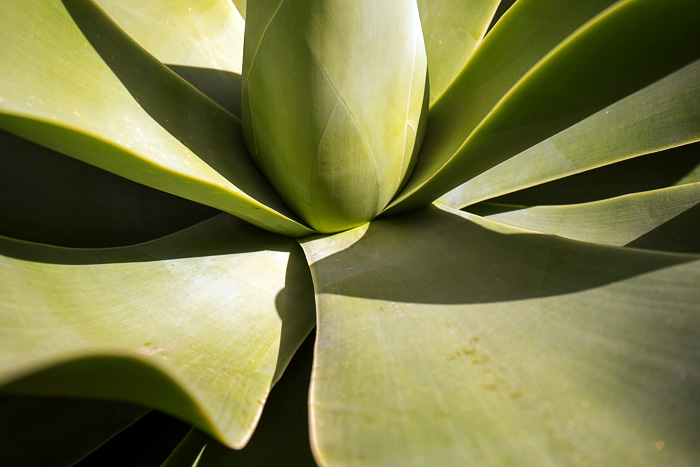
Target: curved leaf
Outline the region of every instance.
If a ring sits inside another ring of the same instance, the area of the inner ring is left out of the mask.
[[[181,0],[149,0],[145,2],[141,0],[95,0],[99,6],[132,38],[160,61],[172,65],[208,68],[227,71],[240,74],[243,54],[243,39],[245,22],[231,0],[201,0],[196,2]]]
[[[651,0],[621,0],[611,5],[609,1],[591,1],[572,4],[548,0],[520,0],[504,15],[474,54],[469,64],[445,94],[431,108],[428,133],[415,170],[405,189],[385,211],[390,215],[425,205],[462,183],[516,154],[675,71],[700,57],[698,49],[686,45],[700,41],[700,4],[691,0],[673,0],[666,2]]]
[[[311,231],[289,217],[288,211],[251,161],[245,148],[238,120],[167,69],[128,38],[90,1],[70,0],[35,4],[13,0],[3,16],[0,37],[7,46],[0,58],[0,64],[5,71],[0,77],[0,127],[56,150],[138,182],[226,211],[264,228],[289,235],[300,235]]]
[[[147,241],[181,230],[215,215],[220,211],[136,183],[0,130],[0,146],[4,149],[0,160],[0,235],[23,240],[60,246],[90,248],[120,246]]]
[[[0,382],[15,390],[45,393],[122,399],[162,409],[199,426],[230,446],[239,447],[246,443],[256,423],[270,387],[279,378],[292,354],[313,326],[313,304],[308,269],[295,242],[259,230],[224,214],[196,226],[159,240],[130,247],[92,250],[65,249],[0,238],[0,275]]]
[[[450,84],[462,69],[474,50],[481,41],[501,0],[417,0],[425,44],[428,65],[430,84],[430,105],[434,103]]]
[[[234,465],[244,465],[248,467],[261,466],[292,465],[296,467],[316,466],[311,452],[309,440],[307,403],[315,337],[316,333],[312,332],[296,353],[285,372],[284,378],[279,381],[272,390],[257,428],[249,443],[241,450],[231,450],[199,431],[193,429],[170,455],[162,467],[189,467],[196,465],[211,467],[226,467]]]
[[[602,200],[631,193],[658,189],[700,181],[700,142],[689,144],[621,161],[572,175],[489,199],[493,203],[520,205],[526,206],[545,205],[575,204]],[[466,210],[471,212],[471,206]]]
[[[375,217],[391,200],[410,172],[424,131],[427,107],[426,57],[416,0],[395,0],[391,2],[330,0],[279,0],[272,2],[255,2],[248,5],[243,72],[242,110],[244,133],[253,156],[270,181],[290,207],[312,227],[321,232],[331,232],[354,227]]]
[[[593,465],[696,464],[700,459],[694,432],[700,412],[700,340],[700,256],[652,252],[595,245],[522,230],[461,212],[432,207],[404,216],[381,219],[354,230],[323,238],[313,238],[301,242],[311,266],[317,296],[318,334],[310,402],[312,437],[316,456],[322,465],[430,465],[589,464]]]
[[[521,207],[510,208],[500,205],[491,205],[495,209],[503,211],[490,214],[474,211],[490,219],[539,232],[549,233],[573,239],[606,245],[621,246],[630,244],[656,229],[668,224],[673,224],[673,230],[666,229],[664,237],[656,239],[657,243],[647,243],[646,248],[676,251],[689,251],[700,253],[698,250],[682,250],[682,245],[690,247],[700,239],[700,182],[650,191],[630,194],[606,200],[572,205]],[[490,206],[483,206],[488,210]]]
[[[511,158],[461,185],[439,199],[452,207],[460,208],[482,200],[629,158],[700,140],[700,59],[657,82],[631,95],[557,134]]]

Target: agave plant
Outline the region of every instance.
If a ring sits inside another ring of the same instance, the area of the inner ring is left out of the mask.
[[[304,367],[299,380],[288,374],[271,392],[270,421],[250,440],[268,396],[302,342],[316,326],[308,404],[308,437],[315,461],[321,465],[698,464],[700,388],[700,3],[693,0],[520,0],[499,6],[499,0],[252,0],[248,2],[163,0],[8,0],[4,5],[1,24],[0,127],[3,131],[0,290],[1,464],[6,465],[62,465],[98,455],[119,439],[130,464],[223,465],[246,462],[300,465],[309,445],[289,443],[295,433],[306,439]],[[150,407],[174,417],[148,429]],[[137,437],[109,439],[127,427],[145,427]],[[299,421],[297,381],[301,381],[302,415]]]

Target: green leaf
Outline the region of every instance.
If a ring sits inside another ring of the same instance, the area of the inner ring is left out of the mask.
[[[329,237],[315,237],[301,242],[310,263],[316,291],[318,332],[310,402],[312,440],[317,459],[324,465],[487,465],[604,464],[629,465],[665,464],[694,465],[700,461],[695,431],[700,411],[700,340],[700,256],[652,252],[595,245],[519,229],[458,211],[432,207],[404,216],[377,220],[365,226]]]
[[[450,206],[460,208],[482,200],[629,158],[700,140],[700,59],[661,80],[627,97],[557,134],[509,159],[461,185],[439,199]]]
[[[7,394],[0,394],[0,464],[11,466],[38,466],[42,465],[67,466],[74,464],[115,435],[141,418],[148,412],[147,408],[128,404],[112,402],[50,397],[52,398]]]
[[[93,248],[129,245],[158,238],[193,225],[217,214],[216,210],[136,183],[0,130],[0,147],[4,148],[0,162],[0,235],[41,243],[71,247]]]
[[[501,0],[417,0],[419,10],[427,57],[430,83],[430,104],[432,105],[435,101],[448,87],[463,68],[474,50],[481,41]]]
[[[160,61],[168,64],[222,70],[240,74],[243,54],[243,41],[245,22],[231,0],[211,0],[194,2],[181,0],[94,0],[126,33]]]
[[[621,246],[628,245],[648,233],[674,220],[674,232],[667,230],[663,238],[657,238],[657,243],[647,244],[647,248],[676,251],[682,251],[679,247],[691,244],[700,237],[700,183],[689,184],[645,192],[630,194],[606,200],[579,204],[554,206],[537,206],[502,210],[491,214],[485,212],[473,211],[490,219],[539,232],[549,233],[573,239],[606,245]],[[503,205],[492,205],[495,209]]]
[[[272,184],[292,209],[313,228],[321,232],[331,232],[346,229],[368,221],[378,214],[393,197],[409,173],[424,131],[427,107],[426,57],[416,0],[395,0],[390,2],[330,0],[279,0],[274,2],[254,2],[248,5],[243,70],[242,119],[246,140],[253,156]]]
[[[232,0],[232,2],[235,6],[242,17],[244,20],[246,17],[246,0]]]
[[[66,249],[1,238],[0,287],[0,383],[19,391],[120,399],[158,408],[195,424],[233,448],[244,445],[255,426],[270,387],[279,378],[292,354],[314,325],[313,302],[308,269],[295,242],[254,228],[243,222],[222,214],[201,224],[159,240],[130,247],[92,250]]]
[[[172,453],[162,467],[189,467],[196,465],[207,467],[241,465],[248,467],[263,466],[292,465],[296,467],[316,466],[311,452],[309,440],[307,404],[315,338],[313,331],[296,353],[285,372],[284,378],[277,383],[271,392],[258,426],[249,443],[241,450],[231,450],[194,428]]]
[[[223,210],[264,228],[289,235],[299,235],[311,231],[293,219],[247,154],[238,120],[174,74],[129,39],[92,2],[76,0],[33,4],[16,0],[5,10],[0,27],[0,40],[7,45],[0,59],[0,65],[5,72],[0,76],[0,127],[33,141],[143,184]]]
[[[431,107],[428,133],[415,170],[406,187],[385,212],[393,214],[425,205],[460,184],[688,64],[700,56],[699,49],[687,46],[700,41],[700,3],[690,0],[621,0],[610,5],[611,1],[591,1],[572,4],[551,0],[520,0],[504,15],[474,54],[469,64],[446,93]]]
[[[635,192],[647,191],[700,181],[700,142],[689,144],[625,160],[593,169],[493,198],[488,202],[529,206],[542,205],[573,204],[602,200]],[[472,206],[465,210],[472,212]]]

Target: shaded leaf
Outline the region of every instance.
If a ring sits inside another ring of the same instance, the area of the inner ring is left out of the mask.
[[[656,237],[656,242],[647,242],[645,247],[662,250],[700,252],[694,249],[688,250],[679,249],[680,245],[690,246],[700,238],[700,183],[694,183],[679,186],[639,193],[635,193],[600,201],[571,205],[523,207],[491,213],[475,211],[491,219],[540,232],[553,234],[577,240],[609,245],[620,246],[631,244],[636,240],[662,226],[671,223],[672,229],[667,228],[663,237]],[[503,205],[491,205],[497,209]],[[490,206],[486,205],[483,209],[488,210]]]
[[[571,204],[602,200],[635,192],[646,191],[700,181],[700,143],[689,144],[621,161],[579,173],[490,199],[490,202],[503,204],[544,205]]]
[[[132,425],[115,436],[102,446],[83,459],[74,467],[122,467],[126,465],[130,467],[151,467],[162,464],[191,429],[190,425],[153,409],[148,414]]]
[[[17,391],[121,399],[155,407],[193,423],[230,446],[239,447],[246,443],[256,423],[271,385],[279,378],[289,359],[314,324],[313,304],[308,269],[294,241],[261,231],[224,214],[186,230],[149,243],[112,249],[80,250],[45,246],[1,238],[0,282],[0,382]]]
[[[33,141],[138,182],[229,212],[264,228],[290,235],[299,235],[310,230],[287,216],[287,210],[249,158],[243,140],[238,120],[174,74],[134,43],[90,1],[67,0],[36,5],[14,0],[3,17],[0,38],[8,46],[0,58],[0,64],[5,71],[0,78],[0,127]]]
[[[637,156],[697,141],[700,137],[700,61],[695,61],[690,65],[604,109],[576,124],[494,167],[451,191],[439,199],[450,206],[459,207],[506,193]]]
[[[315,336],[313,331],[296,353],[285,372],[284,378],[277,383],[271,392],[259,424],[249,443],[241,450],[232,450],[227,448],[208,436],[197,430],[192,430],[167,460],[162,467],[189,467],[195,465],[211,467],[218,466],[244,465],[248,467],[259,466],[292,465],[300,467],[316,465],[310,449],[308,426],[307,403]]]
[[[314,237],[301,243],[310,262],[317,296],[318,334],[311,394],[312,440],[317,458],[323,464],[463,465],[546,464],[696,464],[699,458],[695,434],[700,408],[700,341],[696,338],[700,329],[700,256],[651,252],[594,245],[523,230],[457,211],[432,207],[409,215],[378,220],[357,229],[324,238]]]
[[[42,465],[63,466],[72,465],[145,415],[149,409],[134,405],[114,402],[50,397],[42,397],[8,394],[0,394],[0,463],[6,466],[38,466]]]
[[[387,209],[387,213],[394,214],[424,205],[475,176],[694,61],[700,56],[699,50],[686,45],[700,41],[700,4],[690,0],[659,1],[649,0],[592,1],[571,4],[548,0],[520,0],[504,15],[473,55],[469,65],[431,109],[428,133],[415,170],[406,187]]]
[[[4,151],[0,161],[0,234],[18,239],[61,246],[90,248],[128,245],[154,239],[200,222],[216,214],[216,210],[133,182],[0,130],[0,146]]]

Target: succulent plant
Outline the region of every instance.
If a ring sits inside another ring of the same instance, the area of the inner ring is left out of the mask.
[[[147,0],[8,0],[1,21],[0,125],[2,144],[0,231],[0,404],[0,462],[4,465],[60,465],[109,459],[116,443],[130,465],[298,465],[311,461],[321,465],[698,464],[700,390],[700,2],[689,0],[516,0],[249,0]],[[270,420],[253,435],[271,389]],[[307,425],[304,362],[311,362]],[[305,338],[307,343],[284,373]]]

